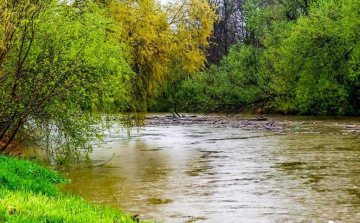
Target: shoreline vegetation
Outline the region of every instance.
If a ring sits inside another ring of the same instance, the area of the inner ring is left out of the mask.
[[[0,170],[0,222],[94,222],[128,223],[137,222],[141,222],[136,217],[118,210],[104,206],[97,205],[87,201],[78,196],[65,194],[59,192],[57,186],[59,184],[68,182],[69,181],[56,172],[40,165],[32,161],[0,156],[0,164],[2,168]]]

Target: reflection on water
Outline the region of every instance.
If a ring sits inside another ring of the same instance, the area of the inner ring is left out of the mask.
[[[193,126],[146,127],[139,133],[134,131],[129,138],[126,133],[109,134],[104,148],[95,149],[92,155],[94,162],[105,161],[115,154],[109,165],[87,170],[65,172],[66,176],[72,179],[72,183],[65,185],[63,190],[76,193],[90,200],[110,205],[139,215],[143,219],[152,219],[159,222],[327,222],[331,220],[341,222],[360,222],[360,147],[358,135],[306,134],[280,135],[269,132],[245,130],[222,126]]]

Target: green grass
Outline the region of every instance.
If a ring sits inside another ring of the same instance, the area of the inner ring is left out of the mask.
[[[34,162],[10,158],[0,155],[0,222],[17,222],[36,223],[40,222],[53,223],[57,222],[61,223],[66,222],[107,222],[111,223],[120,222],[127,223],[134,222],[131,215],[127,215],[119,210],[97,205],[83,200],[82,198],[70,195],[61,194],[57,189],[57,185],[67,181],[64,177]]]
[[[58,223],[67,222],[85,222],[83,223],[92,222],[133,222],[132,217],[128,215],[124,215],[121,211],[99,206],[85,201],[80,198],[69,196],[59,196],[56,198],[32,192],[20,191],[12,191],[5,189],[0,190],[0,222],[60,222]]]
[[[29,191],[37,193],[42,193],[51,196],[56,196],[58,193],[57,188],[57,184],[62,183],[67,181],[65,178],[55,172],[37,164],[37,163],[26,160],[20,160],[0,155],[0,186],[2,189],[17,190],[22,190]]]

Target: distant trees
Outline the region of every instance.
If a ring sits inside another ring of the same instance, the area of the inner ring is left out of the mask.
[[[244,6],[247,32],[252,34],[251,41],[245,40],[232,47],[228,55],[216,66],[210,67],[209,71],[199,74],[183,83],[178,97],[187,99],[183,103],[189,110],[197,107],[198,111],[209,111],[238,112],[246,108],[256,106],[268,106],[275,112],[296,114],[331,115],[356,115],[360,113],[360,75],[359,71],[360,59],[359,55],[360,49],[359,41],[360,13],[360,1],[352,0],[348,1],[342,0],[307,1],[289,0],[276,1],[248,0]],[[193,92],[196,96],[189,97],[188,92]]]
[[[220,17],[214,23],[214,29],[213,33],[209,39],[210,47],[208,51],[207,60],[209,66],[212,64],[217,64],[222,58],[228,54],[231,47],[239,42],[245,42],[246,44],[259,45],[260,43],[258,38],[262,36],[261,32],[268,28],[276,21],[295,21],[302,15],[308,15],[308,11],[314,0],[208,0],[216,9],[216,14]]]
[[[228,55],[222,59],[218,66],[213,65],[206,72],[202,72],[196,75],[192,78],[183,82],[181,90],[177,96],[184,99],[183,107],[192,111],[210,113],[218,112],[233,113],[237,113],[242,111],[247,108],[251,108],[255,106],[262,107],[274,98],[269,84],[270,79],[264,59],[263,50],[240,43],[232,47]]]
[[[207,60],[209,65],[218,63],[224,55],[225,57],[229,52],[230,47],[240,41],[243,41],[246,37],[247,34],[246,29],[246,22],[244,12],[244,8],[245,0],[209,0],[209,3],[216,7],[216,14],[220,17],[214,23],[214,29],[213,33],[209,39],[210,47],[208,51],[208,55]]]

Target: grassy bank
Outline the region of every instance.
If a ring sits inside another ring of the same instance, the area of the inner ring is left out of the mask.
[[[132,216],[124,214],[122,211],[106,207],[93,204],[75,196],[67,195],[58,192],[57,187],[58,184],[68,181],[57,173],[30,161],[13,159],[4,156],[0,156],[0,222],[78,222],[134,222]]]

